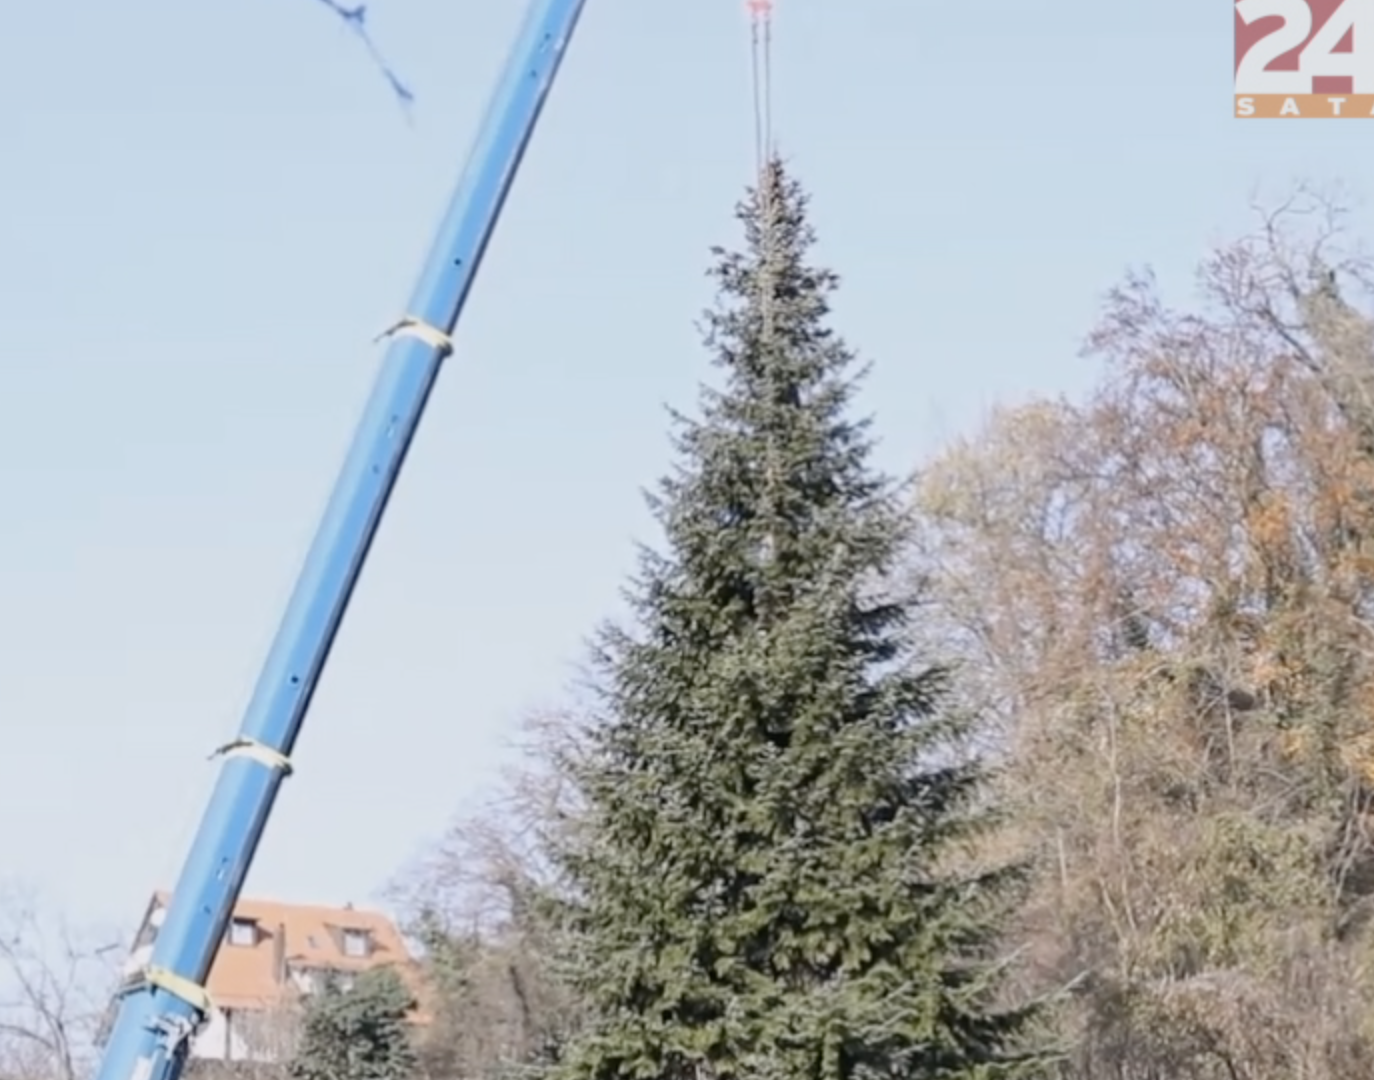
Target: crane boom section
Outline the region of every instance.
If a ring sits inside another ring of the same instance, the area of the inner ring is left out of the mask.
[[[394,327],[377,378],[242,721],[239,737],[222,750],[225,760],[152,948],[148,967],[121,993],[96,1080],[178,1080],[194,1033],[212,1008],[203,987],[269,816],[313,694],[444,358],[451,350],[450,339],[530,138],[586,0],[533,0],[410,301],[406,316]]]

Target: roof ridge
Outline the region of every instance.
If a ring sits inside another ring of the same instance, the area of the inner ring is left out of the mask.
[[[359,906],[350,901],[340,904],[331,904],[285,900],[259,896],[240,896],[234,905],[235,910],[241,906],[255,906],[281,908],[304,912],[348,913],[381,917],[399,926],[397,918],[382,907],[366,906]],[[172,892],[166,889],[159,889],[154,891],[152,898],[154,903],[166,904],[171,902]]]

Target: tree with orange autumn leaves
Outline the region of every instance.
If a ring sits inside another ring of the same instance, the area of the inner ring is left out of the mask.
[[[1191,312],[1165,306],[1150,275],[1132,277],[1112,293],[1088,348],[1105,366],[1100,388],[1083,404],[1044,401],[997,413],[977,436],[954,446],[920,472],[915,570],[929,581],[943,642],[964,660],[965,690],[997,724],[990,740],[1014,814],[996,856],[1030,851],[1040,865],[1033,894],[1011,933],[1028,991],[1064,989],[1064,1077],[1079,1080],[1330,1080],[1374,1076],[1374,367],[1366,265],[1347,251],[1336,214],[1305,196],[1265,219],[1255,235],[1215,253],[1201,269],[1201,303]]]

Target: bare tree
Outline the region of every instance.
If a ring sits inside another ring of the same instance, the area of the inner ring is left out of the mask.
[[[421,1046],[424,1071],[436,1080],[492,1080],[521,1072],[554,1055],[577,1014],[556,972],[558,921],[549,904],[560,892],[556,872],[548,857],[549,845],[562,830],[575,827],[577,814],[562,758],[575,746],[579,726],[568,713],[545,713],[526,718],[521,755],[486,801],[455,819],[440,841],[394,885],[392,893],[425,953],[431,1018]]]
[[[120,948],[115,940],[73,930],[59,915],[43,907],[32,893],[12,884],[0,887],[0,1076],[7,1080],[79,1080],[88,1073],[98,1023],[107,1005]]]

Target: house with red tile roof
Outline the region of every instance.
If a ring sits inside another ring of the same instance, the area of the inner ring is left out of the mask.
[[[419,998],[421,991],[419,969],[394,921],[383,913],[355,908],[297,904],[244,898],[235,906],[205,986],[213,1008],[192,1044],[192,1058],[228,1062],[273,1062],[289,1057],[294,1041],[299,1005],[329,976],[346,989],[359,972],[392,965]],[[125,979],[137,982],[148,963],[171,897],[160,891],[151,898],[124,969]],[[422,1024],[426,1018],[417,1011],[415,1021]]]

